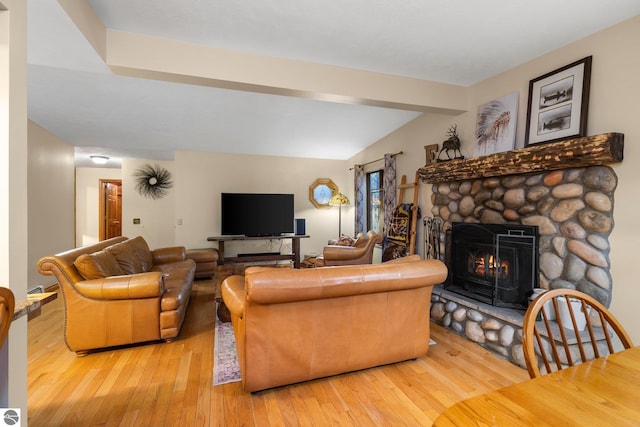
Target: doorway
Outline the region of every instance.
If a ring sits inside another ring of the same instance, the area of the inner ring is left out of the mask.
[[[100,189],[99,194],[99,241],[122,235],[122,180],[115,180],[99,179],[99,185]]]

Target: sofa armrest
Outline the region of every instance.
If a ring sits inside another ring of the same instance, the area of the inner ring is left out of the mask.
[[[186,251],[185,247],[181,246],[160,248],[151,251],[153,259],[153,264],[156,265],[164,264],[182,261],[186,260]]]
[[[146,272],[137,274],[118,276],[114,276],[77,282],[75,286],[78,293],[85,297],[93,299],[112,300],[137,299],[160,297],[164,291],[164,284],[162,272]]]
[[[245,307],[245,290],[244,288],[245,280],[244,276],[235,275],[227,278],[223,281],[222,288],[222,294],[224,302],[231,314],[239,318],[243,318]]]

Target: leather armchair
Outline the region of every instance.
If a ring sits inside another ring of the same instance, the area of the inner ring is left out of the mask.
[[[345,265],[372,264],[374,246],[382,242],[383,236],[370,229],[366,235],[362,235],[358,237],[352,246],[330,245],[324,247],[322,257],[316,258],[316,267]]]

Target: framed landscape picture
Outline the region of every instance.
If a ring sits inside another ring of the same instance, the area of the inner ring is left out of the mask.
[[[580,60],[544,75],[530,81],[525,141],[525,145],[529,145],[582,136],[586,136],[592,56]]]

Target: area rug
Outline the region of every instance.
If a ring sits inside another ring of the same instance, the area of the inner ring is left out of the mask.
[[[214,361],[213,384],[214,386],[233,382],[237,382],[241,380],[241,376],[237,354],[234,334],[232,324],[222,322],[216,317],[214,348]]]

